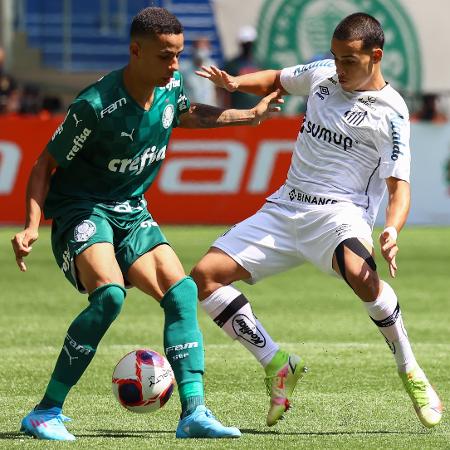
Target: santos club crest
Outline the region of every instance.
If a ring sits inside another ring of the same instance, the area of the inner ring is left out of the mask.
[[[75,227],[74,234],[74,238],[76,242],[86,242],[91,236],[95,234],[96,230],[96,226],[92,221],[88,220],[85,220]]]

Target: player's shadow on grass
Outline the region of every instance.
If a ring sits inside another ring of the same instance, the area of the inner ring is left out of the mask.
[[[28,437],[23,434],[19,432],[0,432],[0,440],[13,440],[28,439]]]
[[[154,435],[172,434],[174,435],[176,431],[172,430],[168,431],[164,430],[149,431],[149,430],[138,431],[128,430],[92,430],[92,433],[76,433],[76,438],[136,438],[147,439]],[[22,433],[18,432],[0,432],[0,440],[32,440],[33,438]]]
[[[307,431],[299,432],[268,430],[242,429],[241,427],[240,431],[244,434],[263,435],[274,435],[285,436],[289,435],[298,436],[318,436],[361,435],[381,435],[385,434],[388,435],[392,434],[401,435],[420,435],[426,433],[426,430],[413,432],[411,431],[398,431],[386,430],[364,431],[334,431],[312,432]]]
[[[79,437],[98,437],[107,438],[109,437],[114,438],[138,438],[147,439],[152,435],[175,434],[175,430],[118,430],[113,430],[99,429],[97,430],[90,430],[94,433],[80,433],[76,435]]]

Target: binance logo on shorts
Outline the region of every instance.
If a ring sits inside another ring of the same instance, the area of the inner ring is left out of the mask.
[[[88,220],[84,220],[74,228],[74,240],[77,242],[86,242],[89,238],[95,234],[96,230],[96,226],[92,221]]]

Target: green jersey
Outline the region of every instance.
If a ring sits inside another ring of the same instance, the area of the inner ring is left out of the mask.
[[[180,115],[189,109],[189,101],[184,92],[182,76],[178,71],[166,86],[155,88],[154,99],[151,108],[147,111],[143,108],[127,93],[123,81],[123,69],[110,73],[81,92],[71,105],[62,124],[58,127],[47,146],[49,152],[59,164],[52,177],[49,191],[44,208],[46,218],[58,217],[75,208],[77,200],[95,203],[122,202],[141,197],[153,182],[164,159],[172,128],[178,126]]]

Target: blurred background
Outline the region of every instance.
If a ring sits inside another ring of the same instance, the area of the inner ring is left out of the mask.
[[[352,12],[365,11],[381,20],[386,36],[383,70],[386,78],[404,97],[410,109],[412,124],[413,174],[413,206],[410,217],[411,224],[450,225],[450,66],[448,62],[450,39],[446,23],[450,14],[450,1],[433,0],[432,6],[420,0],[170,0],[0,0],[0,205],[0,223],[22,223],[25,184],[31,165],[61,121],[70,102],[79,91],[106,73],[125,65],[128,58],[128,32],[131,18],[145,6],[162,6],[173,12],[185,26],[185,49],[180,63],[190,100],[214,105],[242,108],[252,107],[258,100],[255,96],[217,91],[210,83],[194,75],[194,70],[204,64],[215,64],[236,75],[266,68],[281,68],[329,57],[329,43],[334,28],[341,19]],[[305,98],[288,98],[281,117],[267,122],[257,130],[249,127],[210,131],[175,130],[166,162],[150,195],[152,210],[162,223],[233,223],[254,212],[269,194],[283,182],[305,104]]]

